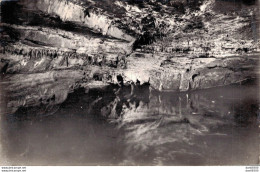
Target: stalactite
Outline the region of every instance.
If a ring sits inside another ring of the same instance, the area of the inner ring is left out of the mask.
[[[49,56],[52,60],[53,57],[53,53],[54,52],[50,51]]]
[[[52,58],[57,58],[58,54],[57,56],[57,51],[55,49],[54,53],[54,57]]]
[[[35,49],[35,58],[38,59],[38,49]]]
[[[102,57],[102,65],[103,67],[106,63],[106,58],[104,54]]]
[[[42,55],[40,50],[38,50],[38,58],[42,58]]]
[[[31,48],[28,54],[28,55],[31,60],[32,56],[32,50]]]
[[[69,65],[69,63],[68,56],[66,56],[66,62],[67,68]]]
[[[32,49],[32,59],[35,59],[35,51],[36,50]]]
[[[43,57],[44,50],[42,48],[41,53],[41,57]]]

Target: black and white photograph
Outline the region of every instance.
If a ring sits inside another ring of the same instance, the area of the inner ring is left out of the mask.
[[[260,161],[260,9],[260,0],[0,0],[0,156],[1,172],[10,172],[10,168],[16,166],[20,172],[28,166],[174,166],[246,166],[244,172],[258,172]]]

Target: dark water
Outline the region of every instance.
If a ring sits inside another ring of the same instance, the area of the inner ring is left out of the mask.
[[[259,131],[260,127],[259,100],[259,90],[257,85],[253,84],[238,85],[184,93],[151,93],[145,88],[134,94],[130,94],[126,91],[116,96],[112,90],[101,91],[101,90],[91,91],[87,94],[80,90],[70,95],[63,105],[48,107],[21,109],[15,114],[1,118],[1,155],[3,163],[13,165],[246,165],[259,163]]]

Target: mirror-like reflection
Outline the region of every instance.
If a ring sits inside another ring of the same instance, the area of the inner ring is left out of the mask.
[[[59,105],[24,108],[20,108],[15,114],[11,114],[1,119],[1,138],[2,154],[10,164],[15,165],[236,165],[257,164],[259,153],[259,124],[260,120],[258,87],[255,83],[244,85],[239,85],[182,93],[173,93],[169,92],[163,93],[149,92],[149,85],[139,85],[139,83],[131,83],[127,86],[117,87],[108,87],[104,89],[91,90],[87,93],[80,89],[69,95],[67,99],[63,104]]]

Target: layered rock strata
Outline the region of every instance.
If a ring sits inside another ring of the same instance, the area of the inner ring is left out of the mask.
[[[223,12],[219,10],[220,2],[210,1],[202,1],[193,5],[183,1],[171,1],[167,2],[151,1],[96,1],[40,0],[38,1],[23,0],[15,2],[1,2],[2,20],[2,42],[0,58],[2,96],[1,103],[5,105],[7,113],[12,113],[20,107],[26,107],[44,104],[54,105],[63,102],[66,98],[68,93],[78,88],[83,88],[87,90],[94,87],[102,87],[109,84],[118,84],[117,76],[122,76],[125,83],[130,82],[150,83],[150,89],[164,91],[183,91],[208,88],[227,85],[258,77],[259,49],[258,33],[259,29],[257,1],[253,5],[241,4],[236,8]]]

